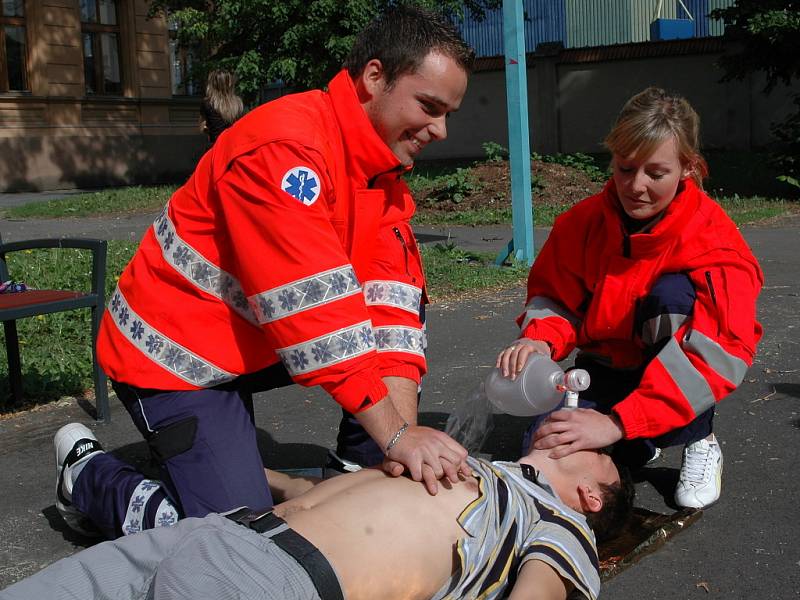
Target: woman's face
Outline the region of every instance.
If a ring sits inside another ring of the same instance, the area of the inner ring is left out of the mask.
[[[660,144],[651,155],[642,160],[637,160],[632,156],[624,157],[617,154],[613,154],[613,177],[622,207],[626,214],[634,220],[649,220],[663,211],[675,197],[680,180],[688,176],[688,171],[680,162],[676,138],[670,136]]]

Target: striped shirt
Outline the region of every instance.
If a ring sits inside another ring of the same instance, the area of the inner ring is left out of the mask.
[[[522,565],[528,560],[541,560],[553,568],[563,578],[575,585],[575,597],[596,600],[600,587],[598,560],[594,536],[583,515],[565,506],[541,475],[537,483],[526,479],[519,464],[511,462],[491,462],[470,458],[469,463],[479,481],[480,496],[462,511],[459,522],[468,535],[457,544],[460,565],[447,584],[434,596],[432,600],[461,599],[493,599],[501,597],[510,590]]]

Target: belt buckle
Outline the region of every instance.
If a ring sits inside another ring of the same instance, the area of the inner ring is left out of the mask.
[[[273,512],[271,508],[270,509],[257,511],[258,510],[252,510],[236,519],[240,523],[252,529],[252,525],[257,521],[267,516]]]

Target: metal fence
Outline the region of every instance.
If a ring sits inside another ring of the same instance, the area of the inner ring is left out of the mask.
[[[589,47],[649,41],[650,37],[650,24],[657,15],[658,0],[521,0],[525,16],[525,42],[527,52],[533,52],[539,44],[549,42],[561,42],[567,48]],[[487,11],[485,20],[477,20],[467,9],[463,20],[457,23],[465,39],[481,57],[498,56],[503,55],[503,38],[502,9]],[[694,20],[694,37],[722,36],[724,27],[722,22],[710,19],[708,15],[713,9],[731,6],[735,0],[683,0]],[[677,0],[667,0],[662,3],[661,19],[690,18]]]

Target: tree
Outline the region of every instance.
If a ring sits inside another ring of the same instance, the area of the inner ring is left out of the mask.
[[[263,85],[278,80],[299,90],[322,86],[338,71],[358,32],[377,14],[397,0],[150,0],[150,15],[164,14],[177,23],[178,42],[183,46],[194,49],[196,74],[200,78],[212,68],[223,68],[236,73],[239,80],[238,91],[251,100]],[[466,5],[479,19],[486,9],[498,6],[501,0],[416,0],[416,4],[451,15],[458,15]]]
[[[733,6],[712,11],[710,17],[724,20],[726,25],[725,36],[738,42],[738,51],[724,56],[719,63],[726,70],[725,80],[740,79],[753,72],[764,72],[766,76],[765,93],[770,93],[779,82],[789,85],[800,78],[800,2],[787,0],[738,0]],[[782,174],[780,179],[800,189],[800,93],[793,97],[797,110],[784,121],[772,124],[771,130],[780,144],[773,154],[773,161]]]

